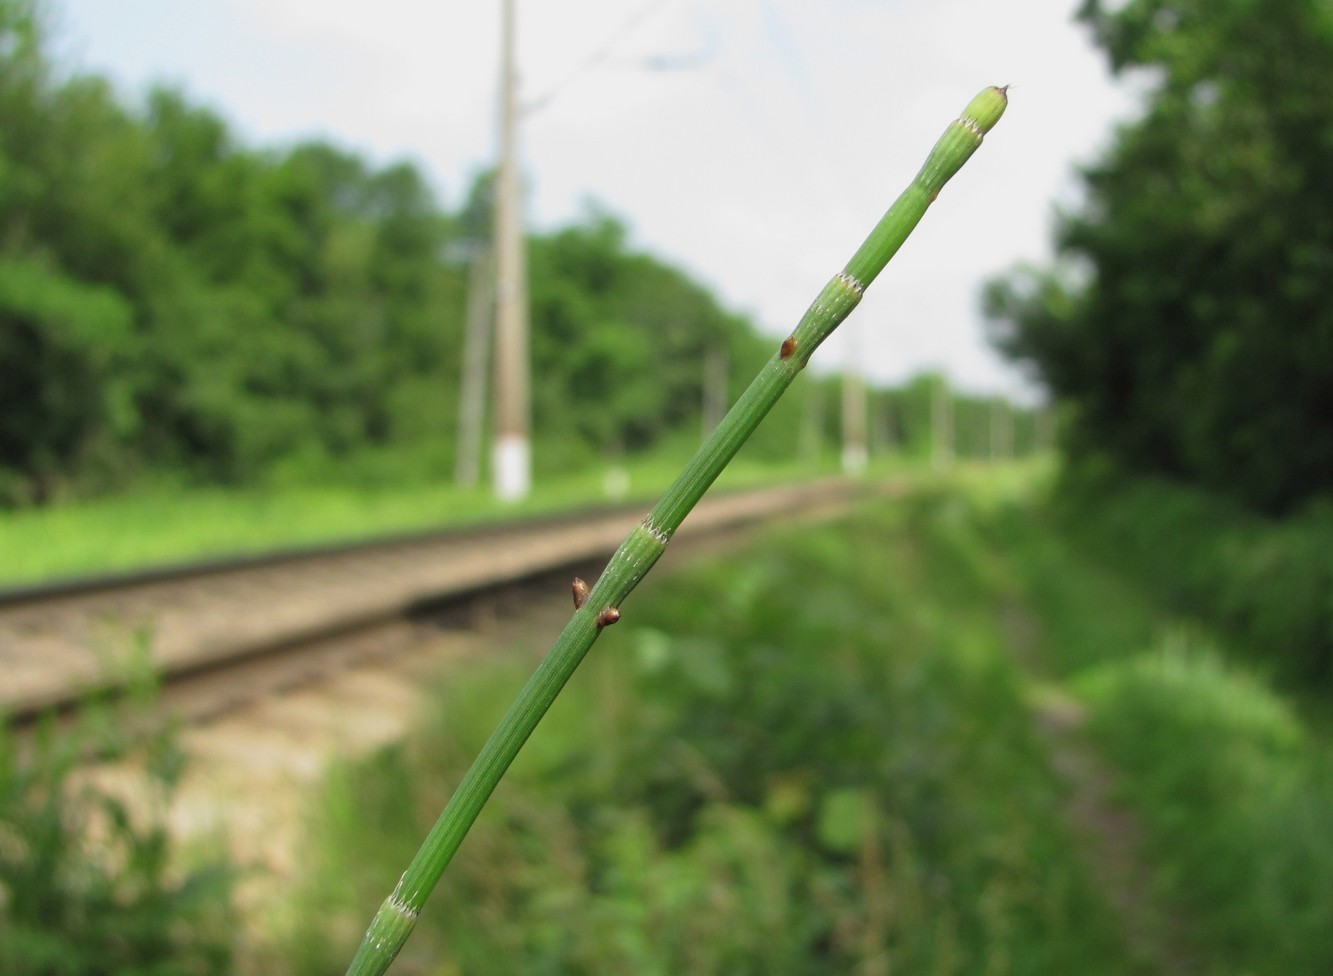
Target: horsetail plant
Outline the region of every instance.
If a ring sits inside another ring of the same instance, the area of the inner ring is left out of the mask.
[[[645,518],[619,546],[595,585],[573,581],[574,614],[470,767],[414,858],[371,922],[347,972],[347,976],[376,976],[386,971],[406,941],[425,902],[487,800],[521,748],[605,627],[620,619],[619,606],[661,556],[673,534],[822,343],[858,304],[865,290],[894,255],[946,183],[962,167],[1006,110],[1007,87],[989,87],[976,96],[937,142],[911,184],[903,191],[845,266],[824,287],[791,333]]]

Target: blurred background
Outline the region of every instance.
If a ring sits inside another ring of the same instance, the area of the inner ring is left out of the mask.
[[[738,480],[770,481],[841,472],[906,487],[911,518],[878,514],[819,543],[765,542],[773,566],[719,601],[696,592],[731,584],[684,581],[677,604],[646,605],[631,657],[597,687],[638,688],[604,723],[632,739],[623,715],[649,708],[646,737],[580,768],[567,795],[542,792],[570,771],[547,755],[506,817],[540,851],[584,836],[578,867],[538,854],[532,883],[487,889],[485,859],[460,869],[485,895],[468,930],[501,932],[516,971],[1198,972],[1329,972],[1315,921],[1333,912],[1328,694],[1333,658],[1333,5],[1326,0],[1043,0],[1023,6],[956,0],[376,3],[300,0],[0,0],[0,583],[15,584],[181,559],[396,531],[660,490],[913,175],[947,123],[985,85],[1011,85],[1009,112],[740,457]],[[762,613],[817,577],[848,625],[835,679],[818,651],[842,645],[823,614],[793,625],[806,663],[774,663],[772,629]],[[642,941],[561,940],[577,923],[516,923],[536,889],[587,893],[558,904]],[[1068,827],[1067,800],[1087,787],[1131,820],[1123,832]],[[412,972],[472,972],[496,946],[443,934],[435,958]],[[344,934],[346,906],[319,899],[374,867],[333,860],[311,914]],[[792,733],[812,686],[837,747]],[[829,716],[906,711],[871,743]],[[338,830],[391,818],[392,801],[324,827],[330,850],[357,846]],[[335,971],[321,929],[300,928],[309,972]],[[623,798],[624,818],[585,825],[578,812],[607,791]],[[599,734],[570,721],[558,734],[574,756],[595,756]],[[680,887],[677,902],[624,880],[641,868]],[[739,926],[692,955],[709,922],[702,903]],[[742,691],[776,668],[795,682],[759,696]],[[1152,923],[1116,895],[1153,889]],[[828,558],[873,538],[891,555]],[[411,779],[396,759],[353,776]],[[748,738],[761,726],[780,739],[776,760]],[[1245,783],[1268,804],[1227,810]],[[334,783],[337,810],[372,801]],[[988,781],[989,740],[1011,782]],[[568,818],[538,827],[523,801]],[[882,673],[877,650],[891,643],[904,654]],[[1221,760],[1204,748],[1210,737],[1236,746]],[[499,832],[488,851],[519,862]],[[860,579],[907,580],[871,594]]]
[[[466,366],[468,299],[493,288],[477,265],[491,246],[501,110],[500,9],[390,4],[369,18],[357,4],[177,4],[16,4],[9,61],[13,269],[49,302],[78,305],[78,322],[11,340],[3,482],[11,502],[102,491],[168,472],[215,483],[317,476],[322,463],[378,454],[433,458],[432,477],[455,466],[465,481],[490,460],[474,432],[491,403],[485,349]],[[1019,259],[1047,259],[1054,207],[1081,194],[1071,168],[1109,140],[1111,121],[1134,108],[1066,11],[1017,18],[984,3],[854,5],[815,11],[797,3],[585,5],[522,10],[513,41],[516,207],[530,241],[523,315],[529,321],[534,463],[539,471],[566,471],[593,456],[635,451],[713,421],[919,166],[923,151],[981,86],[1012,83],[1023,105],[989,147],[989,172],[960,181],[846,329],[814,363],[824,377],[852,366],[880,391],[929,374],[965,395],[1037,405],[1042,388],[999,358],[984,337],[978,296],[984,280]],[[806,454],[838,436],[837,393],[808,408]],[[871,410],[880,442],[911,443],[913,419]],[[87,373],[78,397],[53,392],[73,368]],[[849,29],[876,42],[850,44]]]

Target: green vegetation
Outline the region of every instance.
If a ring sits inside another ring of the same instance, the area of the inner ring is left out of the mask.
[[[265,152],[240,146],[224,121],[166,88],[153,91],[142,108],[124,108],[101,78],[62,76],[45,53],[39,0],[0,0],[0,175],[0,503],[47,502],[161,481],[255,485],[277,478],[328,481],[365,453],[453,457],[470,251],[484,244],[478,230],[488,225],[487,179],[479,179],[454,213],[440,207],[417,169],[403,162],[378,169],[324,142]],[[535,391],[539,470],[567,470],[599,451],[632,450],[698,424],[705,348],[725,357],[735,375],[746,375],[768,352],[749,326],[676,270],[628,248],[623,228],[596,212],[583,225],[532,241],[533,358],[543,383]],[[671,359],[643,355],[664,337]],[[620,377],[616,386],[592,380],[609,371]]]
[[[407,972],[963,972],[1285,976],[1333,967],[1325,926],[1333,911],[1333,738],[1324,701],[1275,692],[1248,642],[1221,644],[1205,603],[1184,619],[1139,542],[1126,538],[1127,510],[1175,512],[1143,532],[1170,559],[1204,498],[1124,483],[1104,508],[1077,509],[1050,467],[967,469],[828,526],[779,528],[719,562],[676,570],[628,605],[625,620],[565,691],[473,830],[400,961]],[[127,749],[124,714],[93,710],[77,736],[47,734],[32,751],[7,740],[0,765],[0,969],[23,976],[67,972],[227,973],[228,871],[216,864],[183,872],[158,818],[181,767],[168,736],[137,744],[155,791],[142,807],[90,789],[74,770],[89,749]],[[310,808],[311,844],[293,906],[299,920],[264,972],[313,975],[339,971],[364,926],[366,906],[383,894],[546,644],[538,634],[512,654],[461,663],[410,741],[334,770]],[[1086,774],[1105,781],[1107,810],[1138,825],[1125,851],[1146,881],[1127,895],[1156,926],[1147,942],[1127,937],[1122,895],[1106,882],[1058,752],[1095,748]],[[1081,701],[1087,721],[1051,739],[1047,707]],[[1278,525],[1249,539],[1275,559],[1302,537]],[[1268,589],[1264,605],[1283,606],[1279,589]]]
[[[1157,879],[1163,893],[1181,907],[1194,953],[1212,961],[1210,972],[1268,974],[1333,972],[1333,945],[1327,937],[1333,902],[1333,751],[1327,743],[1312,743],[1296,712],[1255,677],[1226,664],[1207,644],[1177,633],[1154,650],[1090,673],[1081,683],[1093,707],[1090,730],[1123,771],[1123,797],[1140,813],[1148,834],[1145,854],[1163,863]]]
[[[1333,971],[1326,925],[1333,916],[1333,751],[1326,698],[1333,673],[1333,221],[1333,136],[1326,104],[1333,77],[1333,16],[1321,0],[1084,0],[1079,11],[1117,72],[1149,79],[1144,113],[1085,174],[1087,205],[1062,219],[1054,268],[1022,271],[988,290],[999,346],[1036,370],[1056,398],[1074,463],[1049,500],[1030,475],[989,469],[825,529],[779,533],[731,561],[674,577],[672,591],[632,603],[613,643],[568,690],[463,849],[416,942],[421,971],[1286,974]],[[375,167],[335,145],[245,148],[222,119],[166,88],[127,108],[100,78],[62,76],[44,51],[41,0],[0,0],[0,574],[6,582],[493,517],[482,493],[441,487],[453,467],[469,258],[487,237],[489,178],[481,174],[446,207],[410,164]],[[595,208],[579,224],[530,238],[537,467],[546,484],[528,511],[596,500],[607,463],[629,468],[635,496],[662,485],[698,442],[708,363],[724,363],[729,393],[777,348],[674,268],[634,249],[623,225]],[[114,798],[75,785],[80,742],[48,730],[33,754],[0,746],[0,970],[21,974],[226,972],[227,871],[169,866],[167,835]],[[308,862],[294,967],[315,974],[341,965],[361,933],[367,906],[387,889],[520,681],[521,665],[460,674],[416,741],[333,774]],[[982,398],[956,398],[946,432],[931,423],[941,376],[870,394],[871,444],[911,463],[944,451],[967,460],[1026,453],[1039,439],[1032,416]],[[808,376],[746,449],[734,481],[828,465],[840,424],[833,382]],[[180,767],[163,741],[145,748],[159,811]],[[1107,824],[1128,821],[1120,845],[1090,842]],[[1086,811],[1088,781],[1116,808]],[[1056,760],[1081,764],[1081,779],[1055,774]],[[1134,870],[1102,873],[1108,850]]]
[[[1077,599],[1048,620],[1062,647],[1050,660],[1090,704],[1090,734],[1117,766],[1121,794],[1141,819],[1147,856],[1160,865],[1153,890],[1171,903],[1180,941],[1204,973],[1333,972],[1327,921],[1333,917],[1333,763],[1327,702],[1333,671],[1333,307],[1333,130],[1323,93],[1333,84],[1333,8],[1321,0],[1083,0],[1079,12],[1116,73],[1146,81],[1144,114],[1119,130],[1109,153],[1082,173],[1088,202],[1061,220],[1054,267],[1022,270],[989,286],[987,300],[999,348],[1035,369],[1059,403],[1072,464],[1045,522],[1048,550],[1071,547],[1127,589],[1139,611]],[[1049,611],[1073,594],[1069,577],[1044,569],[1029,577]],[[1098,652],[1082,652],[1071,636],[1096,624]],[[1166,630],[1151,621],[1161,611],[1186,621]]]
[[[167,832],[165,809],[184,766],[170,729],[143,735],[126,730],[142,726],[144,700],[113,710],[91,703],[72,729],[47,722],[30,741],[21,742],[0,725],[0,970],[9,976],[223,976],[230,974],[235,921],[229,899],[235,871],[220,859],[186,863]],[[144,768],[144,788],[131,797],[97,783],[84,767],[93,755],[135,762]]]
[[[804,369],[815,351],[858,305],[864,293],[904,243],[949,180],[958,173],[1003,115],[1008,103],[1006,88],[991,86],[982,90],[944,130],[915,176],[879,220],[845,265],[827,281],[792,331],[705,440],[643,520],[627,535],[591,588],[583,579],[573,583],[574,613],[467,770],[401,878],[375,914],[348,970],[349,976],[377,976],[387,970],[410,935],[420,911],[497,784],[604,629],[620,620],[620,605],[657,562],[676,530]]]
[[[1178,478],[1269,513],[1286,513],[1333,491],[1333,190],[1333,127],[1325,93],[1333,87],[1333,7],[1323,0],[1083,0],[1080,11],[1116,72],[1149,82],[1143,118],[1120,129],[1111,151],[1082,174],[1088,200],[1080,213],[1064,217],[1056,239],[1061,257],[1053,269],[1026,271],[991,287],[989,302],[1001,348],[1032,367],[1066,409],[1071,447],[1081,455],[1105,454],[1130,471]]]
[[[1132,0],[1124,5],[1085,0],[1080,11],[1117,73],[1151,76],[1144,116],[1121,130],[1110,153],[1083,174],[1089,203],[1061,224],[1057,266],[994,282],[987,297],[1000,347],[1035,369],[1062,404],[1073,465],[1047,523],[1049,530],[1189,624],[1163,634],[1145,619],[1085,602],[1059,618],[1062,635],[1096,621],[1107,629],[1100,641],[1121,648],[1075,682],[1091,706],[1090,732],[1118,767],[1122,795],[1142,820],[1146,856],[1158,863],[1156,891],[1174,905],[1180,937],[1204,973],[1313,973],[1333,970],[1327,927],[1333,912],[1333,763],[1326,701],[1333,672],[1333,399],[1333,183],[1333,133],[1322,94],[1333,81],[1333,15],[1319,0]],[[1069,584],[1049,573],[1042,585],[1057,597]]]
[[[335,477],[312,479],[305,469],[258,486],[143,485],[135,491],[44,506],[0,509],[0,587],[50,579],[359,538],[590,505],[622,496],[646,499],[670,482],[698,443],[693,430],[659,440],[651,451],[581,464],[578,469],[544,476],[540,492],[518,504],[498,504],[487,487],[454,487],[437,476],[450,463],[439,449],[423,449],[413,454],[364,454],[343,464]],[[810,378],[776,408],[773,429],[800,431],[796,438],[760,435],[733,462],[718,483],[727,488],[810,477],[838,471],[839,396],[831,381]],[[871,446],[871,476],[899,470],[919,470],[937,449],[930,405],[938,389],[949,389],[943,377],[925,374],[902,388],[872,392],[869,415],[879,419]],[[1034,413],[994,399],[950,393],[953,424],[951,456],[964,462],[1031,455],[1040,448]],[[1007,441],[997,444],[995,424],[997,410],[1012,424]]]
[[[1327,692],[1333,676],[1333,511],[1325,502],[1280,521],[1258,516],[1227,500],[1188,487],[1152,479],[1123,479],[1085,467],[1064,482],[1057,511],[1060,523],[1099,559],[1152,589],[1158,600],[1174,611],[1211,622],[1228,633],[1228,641],[1271,676],[1282,679],[1288,687]]]
[[[1046,475],[1032,470],[972,473],[826,527],[782,529],[715,564],[676,572],[633,602],[613,638],[569,686],[469,836],[401,961],[439,972],[917,972],[1282,974],[1327,971],[1331,960],[1323,931],[1333,909],[1333,745],[1261,679],[1209,649],[1208,628],[1162,611],[1152,585],[1109,571],[1051,516]],[[413,741],[335,771],[316,808],[314,847],[290,964],[298,974],[335,972],[358,937],[364,906],[381,893],[521,681],[528,665],[512,661],[453,674]],[[1146,887],[1112,891],[1091,862],[1106,854],[1086,837],[1126,812],[1140,828],[1120,855],[1134,860]],[[1105,785],[1107,806],[1081,811],[1052,764],[1065,745],[1096,746],[1108,762],[1086,770]],[[1047,702],[1083,701],[1088,720],[1055,740],[1043,732]],[[1129,940],[1122,899],[1152,922],[1147,943]]]
[[[170,89],[156,89],[141,106],[123,106],[102,78],[63,75],[45,51],[41,0],[0,0],[0,394],[0,509],[46,505],[117,493],[167,493],[221,485],[255,491],[353,482],[374,487],[441,482],[454,471],[471,256],[488,246],[490,177],[481,174],[446,207],[408,162],[376,168],[348,151],[319,141],[274,150],[244,147],[222,119]],[[540,477],[581,471],[603,459],[631,458],[698,436],[709,369],[724,401],[741,388],[777,346],[678,270],[633,248],[624,225],[593,207],[577,225],[529,238],[534,464]],[[756,438],[753,455],[789,463],[802,442],[813,455],[836,430],[836,410],[806,419],[798,402],[782,431]],[[918,414],[907,391],[894,399],[904,415],[882,442],[916,445]]]
[[[294,545],[313,545],[429,528],[472,523],[593,505],[616,499],[624,482],[631,497],[643,497],[667,483],[688,454],[671,444],[661,451],[618,465],[608,493],[608,466],[548,478],[541,493],[519,504],[498,503],[487,488],[463,488],[411,480],[395,483],[343,481],[322,486],[295,485],[271,489],[197,488],[186,491],[158,490],[50,507],[0,512],[0,586],[115,570],[132,569],[201,557],[263,552]],[[773,463],[743,459],[722,483],[728,488],[833,473],[832,458],[820,463]]]
[[[869,971],[1050,973],[1131,971],[1104,906],[1089,885],[1060,816],[1060,794],[1029,719],[1022,676],[993,605],[1009,588],[963,496],[928,492],[826,529],[784,531],[720,563],[685,573],[633,603],[622,628],[558,702],[469,838],[402,960],[447,972],[817,973]],[[336,774],[318,824],[320,867],[310,876],[302,973],[333,972],[357,936],[357,907],[379,891],[477,748],[526,668],[521,664],[456,675],[417,740]],[[340,938],[327,938],[327,920],[337,919]]]

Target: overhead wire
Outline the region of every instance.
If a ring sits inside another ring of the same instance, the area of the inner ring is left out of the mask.
[[[618,44],[629,34],[673,0],[655,0],[642,6],[622,22],[618,28],[600,45],[575,64],[567,74],[543,93],[522,106],[522,114],[529,115],[541,111],[569,86],[589,70],[599,65],[610,61]],[[656,65],[645,65],[657,70],[663,70]]]

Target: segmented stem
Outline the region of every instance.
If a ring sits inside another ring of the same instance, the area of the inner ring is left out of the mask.
[[[468,770],[409,867],[373,919],[350,966],[347,976],[376,976],[385,972],[404,944],[425,901],[505,771],[605,627],[619,620],[621,603],[661,556],[677,528],[806,364],[814,351],[858,304],[864,292],[909,235],[946,182],[961,168],[1005,111],[1008,88],[991,87],[980,93],[947,129],[908,188],[898,197],[845,267],[820,292],[798,324],[659,501],[619,547],[591,591],[581,580],[574,584],[575,613]]]

